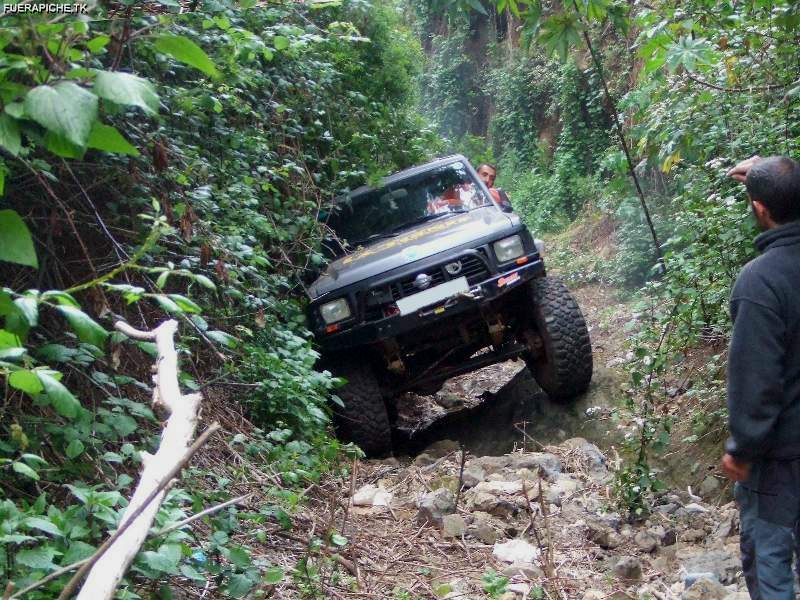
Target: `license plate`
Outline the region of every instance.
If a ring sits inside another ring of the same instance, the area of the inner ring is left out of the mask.
[[[403,316],[413,313],[419,309],[454,296],[458,294],[468,292],[469,288],[466,277],[461,277],[401,299],[397,300],[396,304]]]

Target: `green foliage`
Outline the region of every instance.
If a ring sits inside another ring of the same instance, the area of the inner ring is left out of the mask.
[[[500,598],[506,591],[509,580],[508,578],[501,575],[492,569],[488,569],[482,577],[482,586],[485,593],[491,598]]]
[[[123,585],[129,598],[176,575],[202,587],[208,580],[229,597],[244,597],[258,588],[283,581],[284,571],[253,556],[241,540],[263,544],[263,523],[289,527],[303,488],[334,467],[347,451],[328,432],[332,377],[313,369],[318,356],[305,325],[302,284],[320,268],[318,212],[339,192],[427,158],[439,141],[414,112],[414,81],[420,53],[387,2],[321,2],[307,8],[290,3],[244,8],[209,2],[192,14],[151,14],[136,4],[126,16],[98,7],[90,20],[67,17],[53,24],[45,15],[5,16],[1,47],[0,100],[1,187],[8,207],[0,212],[0,258],[7,287],[0,290],[0,373],[7,382],[0,429],[0,523],[0,577],[22,588],[56,569],[88,555],[116,526],[144,452],[155,449],[160,421],[148,406],[154,345],[111,332],[112,321],[121,317],[145,329],[170,316],[180,320],[181,387],[207,396],[203,412],[232,411],[257,424],[247,434],[230,432],[228,444],[248,460],[269,466],[277,485],[267,493],[275,501],[254,515],[231,508],[210,518],[211,538],[195,538],[180,530],[147,541]],[[226,477],[248,477],[234,464],[223,474],[191,469],[185,488],[171,491],[155,524],[163,528],[231,495]],[[62,576],[27,597],[48,599],[64,584]],[[335,546],[347,541],[332,531],[329,542]]]

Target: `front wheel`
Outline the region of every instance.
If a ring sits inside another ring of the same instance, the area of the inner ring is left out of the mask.
[[[591,343],[585,320],[575,299],[561,280],[543,276],[530,282],[529,295],[537,335],[532,336],[540,341],[539,347],[530,349],[524,356],[526,364],[537,382],[552,399],[558,401],[569,401],[586,391],[591,381],[593,366]]]
[[[387,409],[378,380],[372,368],[368,363],[346,362],[340,361],[329,367],[335,376],[344,378],[348,382],[336,392],[345,406],[335,407],[334,414],[337,433],[343,439],[357,444],[368,457],[381,457],[390,454],[392,450],[391,426]]]

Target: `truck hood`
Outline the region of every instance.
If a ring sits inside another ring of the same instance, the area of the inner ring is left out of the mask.
[[[447,250],[509,231],[513,223],[511,218],[493,206],[487,206],[464,213],[459,213],[441,217],[401,232],[397,236],[378,240],[330,263],[326,270],[309,288],[309,295],[314,299],[357,282],[428,257]]]

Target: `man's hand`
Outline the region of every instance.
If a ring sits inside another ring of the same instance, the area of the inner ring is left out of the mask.
[[[739,163],[727,172],[727,175],[739,182],[744,182],[751,167],[758,162],[762,160],[760,156],[754,154],[754,156]]]
[[[749,478],[751,463],[740,461],[731,455],[726,453],[722,458],[721,462],[721,466],[724,473],[728,478],[734,481],[743,481]]]

